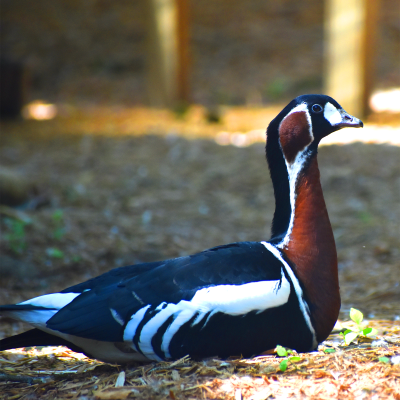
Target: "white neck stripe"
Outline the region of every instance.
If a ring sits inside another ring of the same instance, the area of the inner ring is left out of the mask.
[[[278,249],[271,244],[266,241],[261,242],[276,258],[280,260],[291,279],[298,299],[300,308],[303,314],[305,321],[311,332],[313,337],[312,350],[316,348],[318,344],[316,337],[315,331],[311,322],[309,308],[306,302],[303,297],[303,292],[301,288],[298,280],[291,268],[283,258]]]
[[[297,106],[283,119],[281,123],[291,114],[297,112],[304,112],[308,121],[310,138],[311,138],[310,142],[297,154],[295,159],[291,164],[286,160],[284,156],[283,156],[286,166],[288,174],[291,211],[290,219],[287,231],[284,237],[277,247],[284,248],[288,244],[290,240],[290,236],[293,228],[295,213],[295,208],[296,194],[295,190],[298,177],[308,157],[308,146],[313,142],[314,138],[312,127],[311,117],[308,110],[306,103],[302,103]],[[279,141],[280,146],[283,154],[283,150]]]

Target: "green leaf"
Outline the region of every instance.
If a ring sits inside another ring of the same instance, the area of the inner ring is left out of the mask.
[[[374,337],[378,335],[378,330],[374,328],[366,328],[365,330],[364,328],[364,332],[366,329],[370,329],[372,330],[368,333],[364,333],[364,335],[370,337]]]
[[[72,262],[76,263],[80,261],[81,261],[81,257],[78,255],[74,255],[72,258]]]
[[[59,209],[55,211],[54,212],[52,215],[53,220],[56,221],[61,221],[63,218],[63,211],[60,209]]]
[[[371,214],[367,212],[360,212],[359,211],[358,216],[362,222],[369,224],[372,220],[373,219]]]
[[[46,253],[49,257],[56,258],[60,258],[60,259],[64,257],[64,253],[60,250],[56,248],[48,248],[46,249]]]
[[[360,333],[365,336],[366,336],[372,332],[372,328],[366,327],[368,328],[363,329]]]
[[[379,361],[383,363],[389,363],[390,361],[388,357],[386,357],[382,356],[384,357],[379,357]]]
[[[345,330],[343,334],[342,332],[343,336],[346,336],[348,333],[353,332],[355,332],[349,329],[346,330],[346,332]]]
[[[282,361],[281,362],[279,367],[282,372],[286,371],[287,367],[288,360],[286,359]]]
[[[350,333],[346,334],[344,340],[346,345],[348,345],[357,338],[359,334],[356,332],[348,332]]]
[[[60,240],[65,234],[65,228],[61,227],[57,228],[56,228],[53,234],[53,237],[58,240]]]
[[[286,357],[287,356],[287,352],[285,348],[279,345],[277,345],[276,349],[278,356],[282,357]]]
[[[350,311],[350,318],[358,325],[362,322],[363,318],[363,313],[357,309],[351,308]]]
[[[291,356],[293,357],[289,357],[289,361],[293,362],[297,362],[301,360],[302,359],[298,356]]]
[[[323,351],[326,353],[335,353],[336,351],[336,350],[332,348],[328,348]]]

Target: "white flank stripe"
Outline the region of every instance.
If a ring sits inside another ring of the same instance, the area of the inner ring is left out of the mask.
[[[198,290],[191,301],[181,301],[177,304],[170,303],[163,309],[163,302],[156,308],[159,312],[144,325],[141,331],[138,346],[143,354],[149,358],[158,361],[162,360],[154,352],[151,342],[160,327],[172,315],[176,318],[166,330],[162,339],[161,349],[167,358],[170,358],[169,345],[176,332],[197,313],[200,314],[192,326],[202,320],[206,314],[211,312],[210,316],[218,312],[237,316],[244,315],[252,311],[259,312],[285,304],[288,300],[290,293],[290,284],[282,272],[281,280],[252,282],[240,285],[220,285]],[[124,332],[124,341],[131,341],[141,320],[150,305],[139,310],[130,320]]]
[[[183,310],[179,313],[171,324],[165,332],[163,336],[161,348],[164,353],[166,358],[171,358],[169,350],[169,346],[171,341],[173,337],[180,328],[182,326],[187,322],[194,316],[197,311],[190,306],[190,302],[182,301],[177,304],[179,305],[182,303],[188,303],[188,308]]]
[[[338,109],[329,102],[327,102],[324,108],[324,116],[327,121],[333,126],[338,124],[342,121],[342,117],[339,112]]]
[[[116,322],[120,324],[122,327],[124,324],[124,320],[122,318],[115,309],[110,308],[110,311],[112,315]]]
[[[200,311],[205,313],[210,311],[214,312],[220,312],[232,315],[243,315],[253,311],[260,311],[279,306],[287,302],[290,292],[290,284],[282,273],[282,280],[252,282],[240,285],[221,285],[202,289],[197,292],[190,302]],[[279,287],[280,281],[282,285]]]
[[[131,292],[132,294],[139,303],[143,305],[145,304],[141,298],[133,291]]]
[[[282,305],[287,302],[290,294],[290,284],[282,272],[282,280],[253,282],[241,285],[222,285],[198,290],[190,302],[182,301],[177,305],[185,308],[176,318],[166,331],[164,335],[161,348],[167,358],[171,357],[169,350],[169,346],[172,339],[176,332],[198,312],[199,314],[192,326],[200,322],[207,313],[211,312],[207,319],[206,324],[212,315],[218,312],[233,315],[244,315],[252,311],[262,312],[262,311]]]
[[[309,308],[303,297],[303,293],[297,278],[291,268],[283,258],[280,253],[280,251],[271,244],[266,241],[261,242],[271,253],[275,255],[275,257],[281,261],[285,268],[291,279],[296,293],[299,301],[300,308],[303,314],[305,321],[311,332],[313,336],[313,341],[312,348],[315,349],[318,344],[316,338],[315,331],[312,325],[309,313]]]
[[[151,342],[154,336],[161,325],[172,315],[180,311],[179,306],[179,302],[178,305],[170,303],[145,324],[141,331],[140,338],[138,345],[143,354],[147,356],[150,359],[158,361],[162,361],[162,359],[154,353],[153,346],[152,348]]]
[[[166,302],[162,302],[155,310],[159,311],[163,309],[167,304]]]
[[[133,315],[132,316],[126,327],[124,331],[123,339],[126,343],[127,341],[135,351],[139,351],[136,347],[133,342],[134,337],[138,326],[142,320],[146,312],[150,306],[151,305],[147,305],[139,310]]]
[[[82,293],[52,293],[54,294],[49,294],[41,296],[36,297],[26,301],[17,304],[20,305],[27,305],[38,306],[48,308],[54,308],[59,310],[64,307],[71,302],[78,296]]]

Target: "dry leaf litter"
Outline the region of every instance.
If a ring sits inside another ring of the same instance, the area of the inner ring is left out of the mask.
[[[221,126],[207,125],[196,109],[183,120],[175,120],[171,116],[155,118],[153,112],[132,111],[132,115],[109,111],[72,114],[46,122],[26,121],[3,123],[0,150],[1,164],[35,185],[31,205],[21,210],[1,205],[1,230],[10,235],[9,220],[30,221],[25,228],[22,252],[15,252],[5,234],[0,238],[1,260],[1,304],[16,302],[45,293],[59,290],[121,265],[162,259],[193,253],[215,245],[243,240],[258,240],[269,237],[269,228],[273,212],[273,194],[264,157],[264,145],[254,135],[251,147],[237,147],[243,143],[234,129],[251,132],[251,111],[234,110]],[[282,373],[279,368],[281,360],[272,353],[252,359],[210,360],[199,362],[188,359],[144,365],[116,366],[91,360],[64,348],[27,349],[0,353],[0,397],[7,399],[120,399],[129,398],[152,399],[284,399],[288,398],[341,399],[399,399],[399,326],[400,304],[399,274],[400,260],[398,189],[400,147],[357,143],[343,146],[322,146],[319,153],[322,184],[338,248],[342,303],[341,320],[345,320],[351,307],[359,308],[379,334],[376,340],[343,346],[338,333],[333,334],[315,353],[300,354],[301,360]],[[22,332],[27,326],[8,320],[1,320],[0,337]],[[259,113],[258,128],[265,128],[276,109]],[[53,217],[58,210],[62,211],[62,236],[55,238],[56,223]],[[217,134],[229,130],[228,141]],[[342,322],[338,330],[346,328],[350,322]],[[335,349],[335,353],[324,353],[327,348]],[[389,362],[379,361],[384,356]]]

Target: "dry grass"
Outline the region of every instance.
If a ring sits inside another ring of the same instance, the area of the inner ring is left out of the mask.
[[[0,209],[2,231],[11,233],[5,220],[30,218],[32,222],[25,231],[26,250],[16,255],[5,235],[0,238],[1,256],[7,258],[8,268],[2,263],[0,303],[11,303],[64,288],[123,264],[161,259],[193,253],[215,245],[236,241],[267,239],[273,208],[273,195],[264,158],[263,144],[258,143],[248,147],[220,146],[211,139],[220,131],[229,131],[231,139],[236,131],[245,132],[264,128],[277,110],[266,110],[265,114],[244,110],[228,113],[221,125],[210,125],[204,121],[201,110],[195,108],[182,121],[162,111],[137,110],[129,111],[94,110],[88,114],[73,113],[49,122],[33,121],[3,124],[0,151],[3,164],[37,186],[37,194],[49,200],[40,208],[17,210],[5,206]],[[315,353],[301,354],[301,361],[283,373],[279,370],[280,359],[273,354],[247,360],[211,360],[196,362],[186,359],[176,362],[123,367],[106,364],[85,358],[64,348],[51,348],[1,353],[0,364],[1,376],[0,397],[7,399],[95,399],[122,399],[127,398],[158,399],[267,399],[305,398],[324,399],[400,399],[399,385],[400,365],[380,362],[379,358],[399,355],[400,314],[398,208],[399,147],[393,146],[353,144],[344,146],[323,146],[319,156],[323,188],[337,243],[340,267],[343,319],[351,306],[362,310],[383,339],[377,348],[368,342],[342,347],[337,332]],[[53,213],[62,209],[66,231],[62,238],[55,240]],[[21,332],[25,326],[4,320],[0,330],[1,337]],[[46,251],[54,246],[64,253],[64,258],[51,258]],[[326,347],[336,348],[336,353],[324,353]]]
[[[237,359],[229,360],[209,359],[199,363],[186,358],[173,362],[152,363],[140,366],[116,366],[95,361],[62,347],[11,351],[2,352],[0,358],[1,376],[0,391],[6,399],[126,399],[130,398],[145,399],[245,399],[253,400],[294,398],[327,399],[400,399],[400,365],[390,363],[400,356],[400,322],[373,320],[369,325],[379,330],[378,342],[364,341],[348,346],[342,345],[338,333],[333,334],[319,348],[316,352],[300,354],[301,361],[288,367],[284,373],[279,370],[280,359],[274,353],[250,359]],[[388,357],[389,363],[379,361],[380,357]],[[336,350],[332,353],[325,353],[326,349]]]

